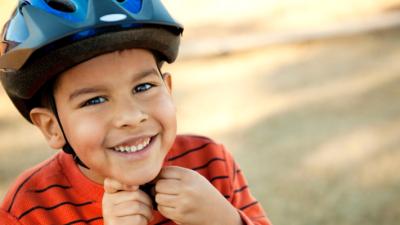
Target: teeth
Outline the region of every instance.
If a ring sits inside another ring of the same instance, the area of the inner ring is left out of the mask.
[[[120,152],[136,152],[141,150],[147,146],[150,142],[150,138],[147,138],[144,142],[139,144],[135,146],[118,146],[113,149]]]

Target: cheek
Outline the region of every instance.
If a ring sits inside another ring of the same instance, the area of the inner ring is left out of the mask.
[[[93,149],[98,148],[101,144],[104,138],[103,129],[101,129],[101,122],[97,118],[92,116],[87,118],[82,118],[78,120],[73,120],[66,129],[67,137],[71,145],[75,150],[79,155],[79,153],[83,154],[87,152],[87,149]]]
[[[168,101],[163,101],[163,103],[160,110],[158,110],[158,117],[163,119],[162,120],[161,124],[163,131],[163,136],[162,134],[163,141],[164,147],[163,145],[162,149],[165,149],[165,153],[169,151],[173,144],[176,136],[177,129],[176,112],[176,108],[174,104],[171,99]]]
[[[156,118],[160,121],[161,125],[166,132],[176,133],[176,108],[172,100],[169,96],[165,96],[164,98],[161,98],[157,104],[158,106],[156,110],[154,112]]]

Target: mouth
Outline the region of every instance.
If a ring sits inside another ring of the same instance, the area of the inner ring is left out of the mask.
[[[133,143],[126,143],[113,147],[112,150],[113,150],[120,153],[133,153],[143,151],[151,144],[153,140],[156,135],[155,136],[142,138],[139,140],[137,140]]]

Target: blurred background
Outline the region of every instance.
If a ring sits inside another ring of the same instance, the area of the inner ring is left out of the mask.
[[[174,95],[178,111],[179,132],[207,135],[224,144],[230,149],[246,174],[254,194],[262,204],[273,224],[292,225],[337,225],[374,224],[397,225],[400,220],[400,114],[400,14],[400,0],[248,0],[176,0],[164,2],[173,14],[185,27],[180,57],[176,63],[165,68],[173,73]],[[19,173],[53,154],[54,150],[49,149],[38,131],[17,114],[4,92],[0,89],[0,199]],[[0,0],[0,24],[5,23],[16,0]]]

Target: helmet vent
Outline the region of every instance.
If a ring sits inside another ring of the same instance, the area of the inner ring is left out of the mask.
[[[74,4],[69,0],[45,0],[48,5],[52,8],[59,11],[67,13],[70,13],[75,12],[76,8]]]
[[[117,2],[121,3],[125,2],[125,0],[117,0]]]
[[[18,8],[22,15],[22,8],[27,5],[31,5],[31,3],[26,1],[25,1],[21,3],[19,7],[20,8]]]

